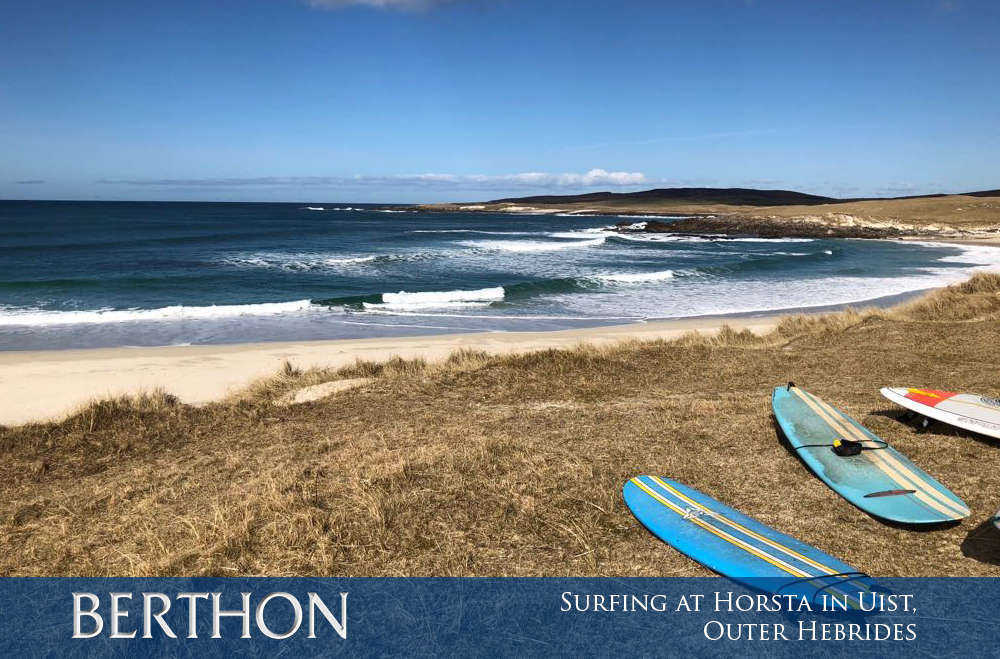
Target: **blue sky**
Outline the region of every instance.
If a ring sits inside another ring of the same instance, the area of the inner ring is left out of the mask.
[[[677,186],[734,186],[786,188],[839,196],[908,194],[1000,188],[1000,4],[994,0],[822,1],[723,0],[673,1],[520,0],[176,0],[169,2],[41,0],[2,3],[0,22],[0,198],[357,201],[470,200],[512,195]]]

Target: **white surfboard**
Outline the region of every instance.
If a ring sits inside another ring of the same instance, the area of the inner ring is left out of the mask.
[[[881,394],[891,401],[928,418],[946,423],[967,430],[1000,439],[1000,400],[974,394],[950,392],[929,389],[907,388],[887,388],[881,388]]]

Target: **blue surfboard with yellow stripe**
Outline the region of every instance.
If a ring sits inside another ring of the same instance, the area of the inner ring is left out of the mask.
[[[809,545],[777,531],[742,513],[694,489],[663,477],[643,475],[631,479],[623,486],[623,496],[626,504],[641,523],[660,539],[711,570],[749,587],[778,594],[803,596],[813,602],[820,593],[855,600],[859,592],[872,590],[873,580],[849,565]]]
[[[816,396],[796,386],[790,385],[774,388],[772,399],[774,415],[793,449],[821,480],[847,500],[871,515],[892,521],[913,524],[929,524],[961,520],[971,513],[963,501],[901,454],[856,421]],[[838,455],[833,449],[834,443],[846,440],[860,443],[862,450],[855,455]]]

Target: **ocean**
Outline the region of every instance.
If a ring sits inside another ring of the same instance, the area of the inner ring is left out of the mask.
[[[748,314],[855,303],[921,290],[964,279],[976,269],[1000,264],[1000,248],[892,241],[699,237],[659,234],[620,234],[607,229],[622,218],[611,216],[423,213],[355,204],[291,203],[39,202],[0,201],[0,350],[232,343],[262,341],[399,336],[450,332],[552,330],[721,314]]]

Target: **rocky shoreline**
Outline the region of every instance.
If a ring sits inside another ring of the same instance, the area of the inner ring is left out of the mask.
[[[691,217],[670,222],[656,220],[634,223],[627,220],[616,224],[616,230],[625,233],[665,233],[689,235],[723,235],[733,237],[785,238],[850,238],[885,239],[924,236],[938,236],[940,232],[917,232],[894,227],[846,226],[790,221],[765,220],[754,218]]]
[[[431,204],[412,206],[407,210],[450,213],[616,217],[622,219],[615,226],[616,230],[627,233],[663,233],[741,237],[778,238],[824,238],[977,240],[993,242],[1000,241],[1000,224],[988,214],[985,222],[967,223],[954,223],[933,213],[918,215],[901,212],[890,214],[887,208],[861,213],[845,205],[843,212],[839,209],[801,207],[790,213],[791,208],[747,212],[747,209],[720,208],[710,212],[688,208],[657,209],[609,208],[594,204],[575,206],[522,205],[510,203],[485,202],[476,204]],[[980,206],[992,208],[988,200],[978,200]],[[674,220],[663,217],[674,215],[679,219]]]

